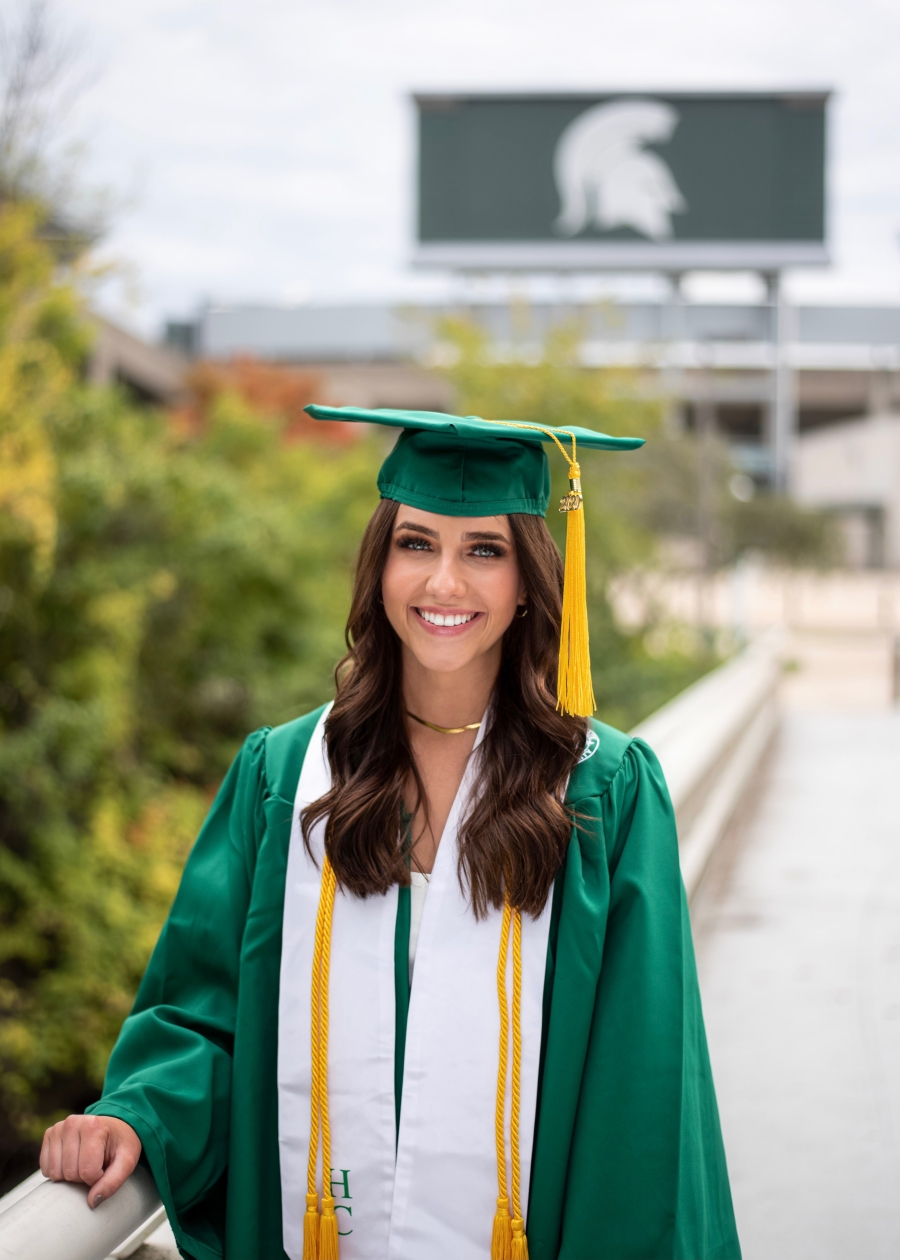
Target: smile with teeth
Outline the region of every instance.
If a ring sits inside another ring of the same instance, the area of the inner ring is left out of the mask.
[[[416,607],[416,611],[421,618],[432,625],[445,627],[446,626],[452,627],[464,624],[474,619],[478,614],[473,612],[467,613],[453,613],[441,614]]]

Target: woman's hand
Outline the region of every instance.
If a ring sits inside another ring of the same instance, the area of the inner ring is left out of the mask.
[[[134,1170],[141,1154],[142,1144],[136,1132],[125,1122],[117,1118],[98,1115],[71,1115],[46,1130],[43,1140],[40,1158],[41,1173],[53,1181],[83,1182],[92,1187],[88,1197],[89,1205],[94,1208],[117,1191]]]

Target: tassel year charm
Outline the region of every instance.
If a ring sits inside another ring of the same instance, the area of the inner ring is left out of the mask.
[[[569,493],[560,500],[560,512],[569,512],[581,510],[583,504],[583,497],[581,488],[580,469],[579,464],[572,464],[569,471]]]

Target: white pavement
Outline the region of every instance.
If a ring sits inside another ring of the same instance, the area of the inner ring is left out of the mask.
[[[716,862],[695,906],[696,938],[708,1033],[744,1260],[895,1260],[900,1256],[900,714],[863,685],[857,706],[817,707],[814,688],[801,688],[785,715],[782,730],[747,817]]]

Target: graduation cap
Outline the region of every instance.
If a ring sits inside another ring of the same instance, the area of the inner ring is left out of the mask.
[[[488,420],[475,416],[461,417],[434,412],[311,405],[304,409],[316,420],[363,422],[401,429],[400,437],[381,467],[377,482],[382,497],[437,514],[453,516],[492,516],[516,513],[545,516],[550,500],[550,475],[545,445],[554,444],[568,464],[569,492],[561,499],[559,510],[567,514],[565,573],[556,707],[572,716],[589,716],[595,708],[590,669],[586,592],[584,512],[578,451],[582,449],[616,451],[637,449],[644,439],[611,436],[577,426],[562,428],[508,420]]]

